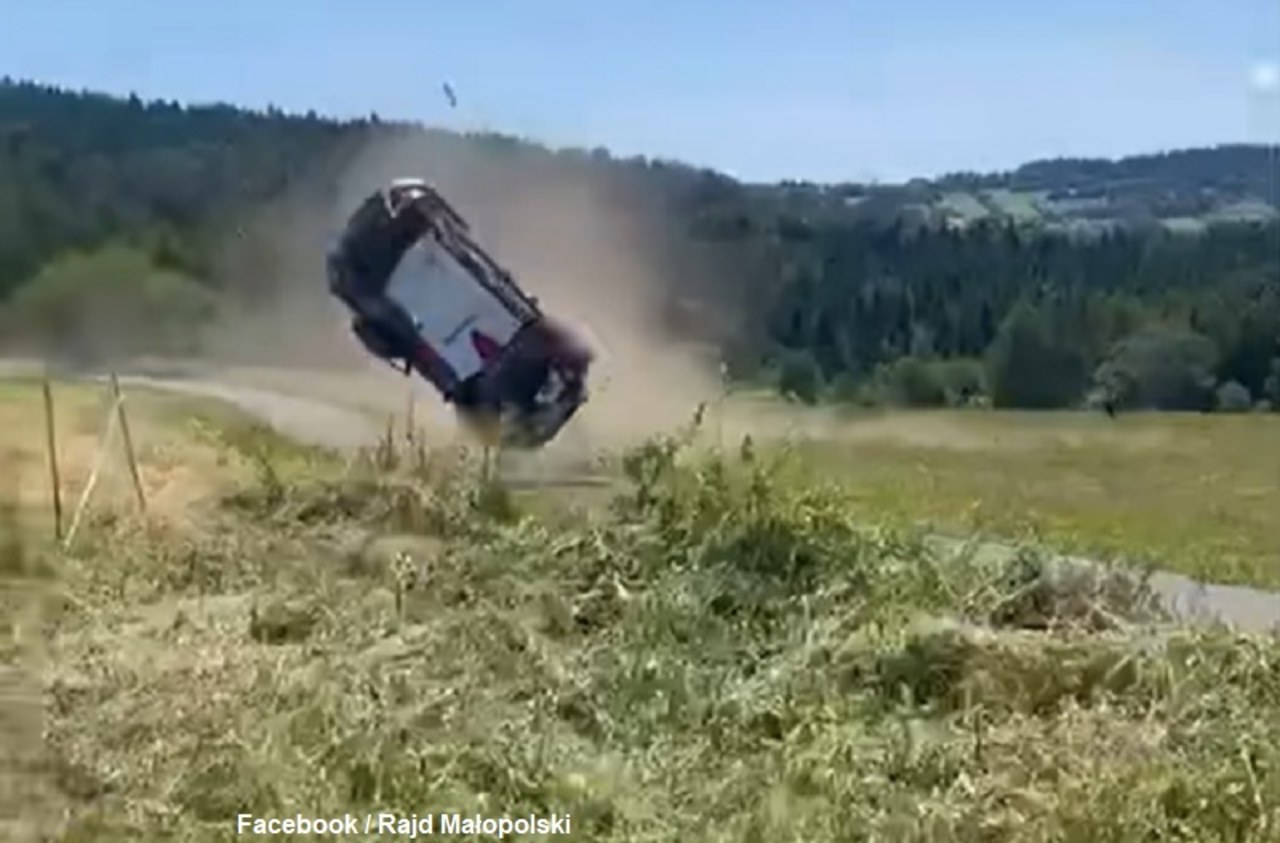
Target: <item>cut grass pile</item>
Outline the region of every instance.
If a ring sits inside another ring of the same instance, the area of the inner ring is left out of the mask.
[[[619,459],[626,482],[606,508],[570,512],[541,499],[536,517],[525,502],[479,480],[474,456],[447,450],[397,464],[390,452],[348,465],[243,428],[221,437],[226,458],[247,468],[202,522],[146,526],[129,519],[96,520],[81,551],[61,559],[27,546],[6,555],[7,570],[46,581],[40,614],[47,724],[43,782],[68,812],[60,840],[232,840],[235,815],[281,816],[356,813],[571,814],[574,840],[1265,841],[1280,835],[1280,644],[1273,640],[1176,629],[1158,622],[1140,584],[1110,572],[1056,586],[1032,553],[998,566],[967,557],[939,558],[908,531],[866,527],[843,490],[801,481],[782,456],[694,451],[675,440],[656,440]]]
[[[1116,557],[1177,571],[1211,582],[1280,587],[1280,420],[1270,414],[1224,415],[1129,414],[1112,421],[1101,413],[899,412],[876,418],[855,418],[803,446],[806,462],[845,485],[865,518],[923,525],[945,532],[967,534],[977,531],[1015,541],[1034,541],[1089,557]]]

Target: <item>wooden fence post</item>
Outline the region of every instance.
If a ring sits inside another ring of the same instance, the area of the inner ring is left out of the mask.
[[[406,422],[406,440],[411,452],[414,446],[416,436],[414,415],[415,413],[415,397],[412,383],[410,383],[407,393]]]
[[[136,495],[141,510],[145,515],[147,508],[147,503],[125,409],[125,400],[120,388],[116,373],[112,372],[110,376],[111,386],[117,412],[127,459]]]
[[[106,455],[110,449],[111,443],[114,437],[119,417],[118,399],[115,399],[108,415],[106,429],[100,443],[95,459],[95,463],[79,500],[68,531],[63,544],[64,549],[69,549],[98,480]]]
[[[61,541],[63,516],[59,465],[57,449],[55,417],[50,380],[46,372],[42,382],[42,387],[45,413],[46,443],[51,481],[51,491],[54,519],[55,541]]]

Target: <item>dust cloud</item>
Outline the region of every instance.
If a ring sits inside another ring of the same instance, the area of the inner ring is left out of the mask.
[[[576,452],[617,447],[688,422],[701,402],[714,402],[721,389],[717,357],[699,346],[676,341],[661,323],[663,303],[689,279],[681,278],[681,258],[653,197],[636,185],[550,155],[517,151],[490,152],[446,135],[415,132],[378,139],[359,151],[337,180],[336,189],[324,203],[287,198],[254,222],[255,237],[271,231],[272,277],[251,282],[271,285],[270,297],[233,313],[210,338],[210,353],[221,361],[253,365],[307,365],[343,374],[347,396],[358,393],[370,404],[381,394],[388,411],[404,407],[404,386],[394,386],[397,375],[379,361],[371,361],[347,330],[345,311],[327,296],[321,267],[327,239],[338,231],[345,217],[367,194],[397,177],[420,176],[432,182],[468,220],[479,240],[551,314],[580,332],[598,356],[590,378],[591,398],[550,451]],[[425,383],[418,391],[429,401],[438,399]],[[255,271],[251,266],[234,270],[246,279]],[[307,377],[318,385],[326,377],[320,373]]]

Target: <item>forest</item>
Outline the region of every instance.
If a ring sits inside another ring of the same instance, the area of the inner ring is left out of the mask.
[[[1280,409],[1280,219],[1275,214],[1241,218],[1206,217],[1193,234],[1156,224],[1163,213],[1189,214],[1231,202],[1275,208],[1274,149],[1235,146],[1102,161],[1034,162],[1007,175],[955,175],[937,183],[897,186],[746,184],[712,171],[669,161],[616,158],[603,149],[551,150],[529,141],[492,134],[463,135],[370,116],[358,121],[158,101],[60,89],[5,79],[0,86],[0,338],[6,348],[91,357],[104,351],[103,325],[110,325],[110,353],[196,353],[199,331],[228,297],[246,294],[245,270],[270,279],[276,247],[260,220],[280,197],[331,196],[338,174],[372,137],[417,132],[441,147],[510,168],[536,167],[584,175],[664,220],[662,230],[701,256],[668,291],[674,328],[699,325],[686,311],[746,303],[732,331],[715,334],[734,382],[775,388],[794,400],[925,406],[987,405],[1035,410],[1093,405],[1167,410],[1228,411]],[[1025,219],[989,216],[959,226],[950,218],[912,212],[925,200],[966,185],[1110,197],[1120,204],[1144,203],[1146,212],[1083,234]]]

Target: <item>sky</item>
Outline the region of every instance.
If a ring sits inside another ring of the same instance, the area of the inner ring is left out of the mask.
[[[749,180],[892,181],[957,171],[1004,170],[1041,157],[1122,155],[1228,142],[1280,143],[1280,0],[614,0],[224,0],[210,3],[175,0],[0,0],[0,74],[72,87],[197,103],[214,101],[340,116],[377,114],[466,130],[489,129],[562,146],[605,146],[616,154],[676,158]],[[458,94],[452,110],[440,87],[447,81]]]

